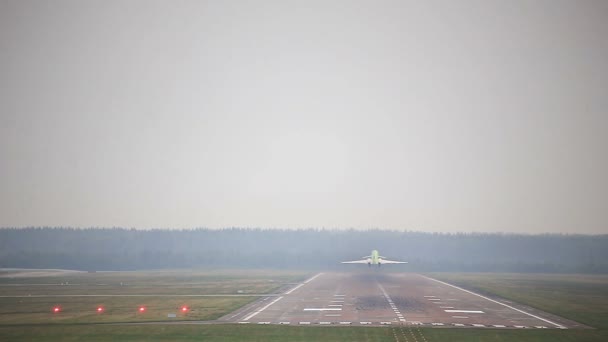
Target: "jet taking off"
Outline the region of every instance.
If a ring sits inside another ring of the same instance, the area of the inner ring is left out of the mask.
[[[346,264],[368,264],[368,266],[375,265],[377,264],[380,268],[381,264],[404,264],[408,262],[400,261],[393,261],[385,259],[385,257],[379,255],[378,251],[373,249],[370,256],[363,257],[365,258],[361,260],[351,261],[345,261],[341,263]]]

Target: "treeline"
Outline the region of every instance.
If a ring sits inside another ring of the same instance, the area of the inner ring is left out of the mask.
[[[556,234],[534,235],[462,233],[456,234],[393,231],[385,230],[317,230],[244,229],[142,230],[113,228],[109,229],[37,228],[0,228],[0,268],[59,268],[83,270],[116,270],[223,267],[230,268],[321,268],[326,269],[353,268],[361,265],[341,265],[340,261],[358,259],[369,254],[372,249],[378,249],[382,255],[392,259],[409,261],[409,265],[397,266],[400,270],[427,271],[532,272],[559,272],[608,273],[608,235],[562,235]]]

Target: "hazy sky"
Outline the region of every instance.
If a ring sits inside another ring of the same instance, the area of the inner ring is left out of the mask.
[[[228,227],[373,227],[430,231],[480,231],[608,233],[608,1],[145,1],[0,1],[0,226]]]

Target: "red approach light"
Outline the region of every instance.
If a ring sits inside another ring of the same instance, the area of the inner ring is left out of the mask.
[[[141,306],[143,307],[139,307],[139,312],[141,313],[145,312],[146,308],[145,310],[145,307]]]
[[[96,311],[99,313],[102,313],[104,310],[104,308],[100,306],[99,308],[98,306]]]
[[[55,313],[59,313],[60,312],[60,308],[58,307],[54,307],[52,311]]]
[[[183,306],[181,309],[182,312],[187,312],[188,311],[188,307],[187,306]]]

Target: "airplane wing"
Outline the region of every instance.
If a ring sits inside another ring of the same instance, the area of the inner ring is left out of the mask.
[[[382,259],[381,262],[383,264],[405,264],[409,262],[398,261],[394,261]]]
[[[368,260],[366,259],[364,260],[348,261],[341,262],[341,263],[346,264],[368,264]]]

